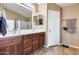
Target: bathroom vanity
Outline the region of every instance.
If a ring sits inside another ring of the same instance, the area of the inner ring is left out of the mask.
[[[45,30],[43,20],[43,16],[41,15],[36,15],[34,18],[33,14],[34,10],[33,12],[33,8],[29,8],[27,4],[26,5],[21,3],[17,4],[14,4],[10,3],[12,4],[6,3],[8,4],[3,3],[5,4],[2,4],[4,8],[5,12],[6,15],[9,15],[5,17],[7,17],[6,22],[7,20],[7,34],[4,36],[3,37],[0,33],[0,55],[26,55],[31,54],[35,51],[43,47],[44,43]],[[12,16],[8,14],[7,14],[7,10],[11,15],[12,13]],[[17,15],[16,13],[17,11]]]
[[[44,43],[44,39],[45,33],[44,32],[40,32],[38,33],[26,34],[22,35],[24,34],[20,35],[12,36],[5,37],[1,37],[0,40],[0,55],[27,55],[31,54],[35,51],[43,47]]]

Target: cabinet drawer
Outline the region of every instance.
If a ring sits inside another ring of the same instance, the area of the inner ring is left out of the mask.
[[[39,37],[39,33],[35,33],[34,35],[33,33],[33,39],[35,37]]]
[[[32,37],[31,33],[30,35],[26,35],[22,36],[24,37],[24,40],[32,38]]]
[[[25,41],[24,39],[24,44],[31,43],[32,43],[32,39],[26,39]]]
[[[26,55],[33,53],[32,52],[32,47],[28,47],[24,49],[23,54]]]
[[[12,43],[17,43],[21,42],[21,38],[22,40],[21,36],[12,36],[14,37],[10,37],[0,38],[0,45],[4,45]]]

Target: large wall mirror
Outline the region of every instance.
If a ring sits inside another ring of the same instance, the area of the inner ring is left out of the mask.
[[[7,27],[8,25],[7,29],[10,31],[19,30],[25,30],[32,29],[32,7],[29,6],[29,5],[22,3],[17,4],[15,3],[3,3],[2,5],[4,8],[6,14],[7,12],[7,17],[6,15],[7,19]],[[8,11],[5,10],[9,10],[13,12],[14,13],[12,13]],[[19,15],[21,16],[16,16]],[[30,3],[30,5],[31,5],[31,4]],[[11,18],[12,17],[14,18]]]

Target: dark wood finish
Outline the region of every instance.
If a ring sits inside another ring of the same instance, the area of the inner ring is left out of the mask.
[[[44,34],[46,33],[43,32],[41,33],[37,33],[33,34],[33,51],[39,50],[38,49],[43,47],[44,43]]]
[[[23,44],[23,54],[26,55],[33,53],[32,52],[32,43],[33,45],[32,40],[32,35],[24,35]]]
[[[41,32],[43,33],[38,33],[27,35],[16,36],[8,37],[0,38],[0,55],[23,55],[21,54],[26,55],[32,54],[32,52],[37,50],[43,47],[44,43],[44,37],[45,33]]]
[[[6,46],[0,46],[0,55],[9,55],[9,50],[8,46],[4,45]]]
[[[19,40],[17,44],[17,55],[22,55],[23,53],[23,42],[22,37],[21,35],[20,39],[17,40]]]
[[[35,34],[33,34],[33,51],[37,50],[39,46],[38,43],[39,45],[38,41],[39,43],[39,34],[37,33]]]
[[[15,55],[22,54],[22,42],[21,44],[22,40],[21,42],[22,39],[21,38],[23,37],[19,36],[13,36],[15,37],[11,37],[1,38],[0,41],[0,54],[2,54]]]
[[[28,55],[32,54],[32,47],[26,47],[28,48],[24,49],[23,53],[25,54],[23,55]]]
[[[45,34],[46,33],[40,33],[39,36],[39,48],[42,48],[44,44]]]

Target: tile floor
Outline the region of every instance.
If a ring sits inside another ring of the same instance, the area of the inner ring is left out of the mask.
[[[38,50],[33,53],[33,55],[79,55],[79,49],[73,48],[69,48],[71,47],[67,48],[60,46],[55,46],[53,47],[47,48],[43,48]]]

